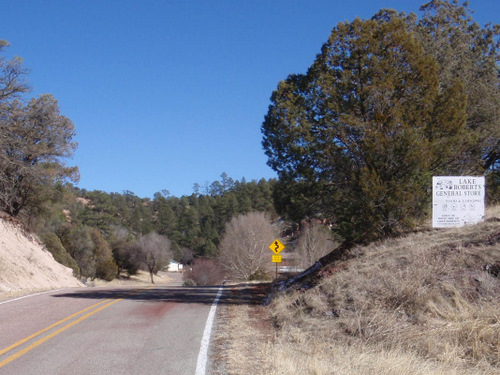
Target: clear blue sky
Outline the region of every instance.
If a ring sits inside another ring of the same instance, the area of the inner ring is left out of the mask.
[[[277,0],[58,0],[0,0],[0,38],[11,42],[8,54],[21,56],[30,70],[31,96],[51,92],[59,102],[61,113],[74,121],[79,147],[69,164],[79,166],[81,177],[78,187],[120,193],[127,189],[142,197],[152,197],[154,193],[166,188],[173,196],[190,195],[194,183],[205,184],[219,179],[223,171],[235,180],[244,177],[249,180],[275,177],[275,173],[266,165],[266,157],[262,149],[260,128],[270,102],[270,97],[277,84],[289,74],[306,72],[336,23],[358,17],[369,18],[381,8],[391,8],[408,13],[417,11],[426,0]],[[500,0],[470,0],[478,23],[499,22]]]

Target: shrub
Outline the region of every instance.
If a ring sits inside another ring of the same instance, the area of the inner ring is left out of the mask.
[[[107,281],[111,281],[117,276],[118,272],[118,267],[113,258],[112,251],[108,243],[101,234],[98,229],[94,228],[90,228],[89,231],[91,238],[95,245],[96,270],[95,275],[96,277]]]
[[[224,273],[222,268],[214,259],[208,259],[200,258],[195,260],[190,270],[184,272],[183,279],[186,286],[192,284],[200,286],[215,285],[219,284],[223,281],[224,277]]]
[[[41,238],[47,249],[53,256],[56,261],[72,269],[73,269],[73,274],[76,276],[80,275],[80,269],[75,261],[67,251],[62,244],[59,238],[56,234],[52,233],[45,233]]]
[[[251,281],[267,281],[272,280],[272,274],[269,270],[263,269],[259,269],[249,276],[248,280]]]
[[[118,274],[125,270],[129,276],[137,274],[140,268],[141,262],[139,258],[139,249],[134,245],[128,243],[124,241],[118,241],[112,244],[112,249],[114,260],[118,267]]]
[[[91,278],[95,278],[96,268],[95,245],[89,233],[89,227],[82,225],[72,227],[69,225],[62,225],[57,229],[57,233],[63,245],[68,252],[77,263],[80,269],[81,276]]]
[[[196,286],[196,282],[195,284],[194,280],[190,279],[184,279],[184,284],[182,285],[191,287],[193,286]]]

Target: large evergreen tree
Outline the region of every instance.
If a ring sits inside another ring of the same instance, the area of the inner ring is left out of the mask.
[[[460,169],[465,173],[481,173],[485,169],[500,168],[496,163],[500,163],[500,95],[498,75],[498,63],[500,59],[498,48],[500,29],[500,25],[486,25],[482,28],[473,18],[467,2],[462,5],[456,0],[450,1],[434,0],[422,6],[423,16],[415,27],[415,31],[427,51],[435,57],[438,63],[438,73],[440,80],[440,86],[444,88],[449,87],[457,79],[463,82],[467,99],[466,114],[466,128],[473,136],[475,142],[471,144],[467,151],[456,158],[456,162],[461,164]]]
[[[68,179],[77,180],[77,168],[69,168],[64,165],[64,158],[72,156],[77,144],[71,141],[75,134],[73,122],[60,114],[57,101],[51,95],[47,94],[32,99],[26,104],[18,98],[29,90],[26,81],[26,71],[22,66],[22,59],[16,57],[10,61],[0,55],[0,209],[14,216],[18,215],[26,206],[34,212],[48,197],[47,189],[52,189],[54,181]],[[0,51],[9,44],[0,39]]]
[[[435,57],[425,51],[418,37],[410,29],[406,20],[394,15],[388,19],[356,20],[339,24],[333,31],[313,64],[305,75],[292,75],[279,84],[271,99],[272,103],[262,127],[264,148],[269,159],[268,164],[278,172],[280,179],[279,190],[289,195],[281,198],[281,211],[297,218],[297,213],[330,217],[337,222],[337,228],[345,239],[359,241],[368,240],[393,233],[412,225],[412,219],[421,216],[425,211],[428,187],[432,173],[460,173],[463,165],[455,161],[470,150],[476,139],[466,126],[466,96],[464,84],[456,77],[444,85],[440,85],[439,64]],[[297,200],[303,194],[304,200]]]

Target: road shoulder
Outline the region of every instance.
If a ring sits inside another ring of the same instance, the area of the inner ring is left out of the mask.
[[[231,287],[230,294],[219,307],[217,311],[216,325],[214,327],[210,356],[212,371],[209,375],[243,374],[255,374],[262,373],[263,344],[272,339],[272,323],[268,308],[263,305],[270,289],[270,284],[266,283],[259,284],[239,284]]]

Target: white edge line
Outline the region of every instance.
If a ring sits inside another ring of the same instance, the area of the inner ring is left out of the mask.
[[[40,295],[46,294],[63,290],[65,288],[61,288],[61,289],[52,290],[43,292],[36,293],[28,295],[23,296],[9,300],[1,302],[0,301],[0,305],[12,302],[23,299]]]
[[[206,375],[206,366],[208,359],[208,351],[209,347],[212,328],[216,310],[218,302],[222,294],[223,289],[220,287],[212,305],[207,319],[203,335],[201,342],[200,350],[198,356],[196,370],[195,375]]]

